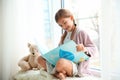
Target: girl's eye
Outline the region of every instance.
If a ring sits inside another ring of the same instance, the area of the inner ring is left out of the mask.
[[[58,25],[61,27],[62,27],[62,25]]]
[[[67,22],[64,22],[65,25]]]

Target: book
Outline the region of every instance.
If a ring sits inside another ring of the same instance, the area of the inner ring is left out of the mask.
[[[88,60],[89,58],[84,52],[80,52],[76,51],[76,48],[77,44],[72,40],[70,40],[70,41],[53,49],[45,53],[43,53],[40,55],[50,63],[55,66],[57,61],[61,58],[64,58],[74,62],[74,63],[78,63],[84,61],[84,60]],[[42,51],[39,47],[39,51],[41,51],[42,53]],[[38,47],[40,46],[39,44]]]

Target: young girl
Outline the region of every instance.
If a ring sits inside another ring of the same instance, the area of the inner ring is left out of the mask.
[[[72,40],[77,44],[76,49],[78,51],[82,51],[86,53],[89,57],[93,57],[96,52],[96,48],[92,41],[91,40],[87,33],[82,30],[79,29],[75,23],[73,15],[69,10],[65,9],[60,9],[55,15],[55,19],[57,24],[64,30],[65,30],[65,31],[62,36],[60,41],[59,45],[61,45],[71,40]],[[73,63],[73,62],[63,58],[62,58],[58,60],[54,69],[55,72],[54,75],[55,76],[60,79],[63,80],[66,78],[64,77],[71,76],[81,76],[81,74],[87,74],[89,73],[88,68],[89,64],[89,60],[78,63],[79,64]],[[45,60],[41,57],[38,58],[38,63],[42,65],[41,66],[45,68],[45,70],[47,70],[46,65],[46,60]]]

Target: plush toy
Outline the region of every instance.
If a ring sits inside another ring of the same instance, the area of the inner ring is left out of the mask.
[[[22,58],[18,63],[18,65],[21,69],[21,70],[25,71],[35,69],[39,69],[38,62],[37,64],[37,59],[40,54],[38,51],[38,47],[36,45],[28,43],[28,46],[30,54]]]

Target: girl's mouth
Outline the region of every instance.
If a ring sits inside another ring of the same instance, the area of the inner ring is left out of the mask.
[[[66,27],[65,29],[66,31],[69,30],[69,27]]]

